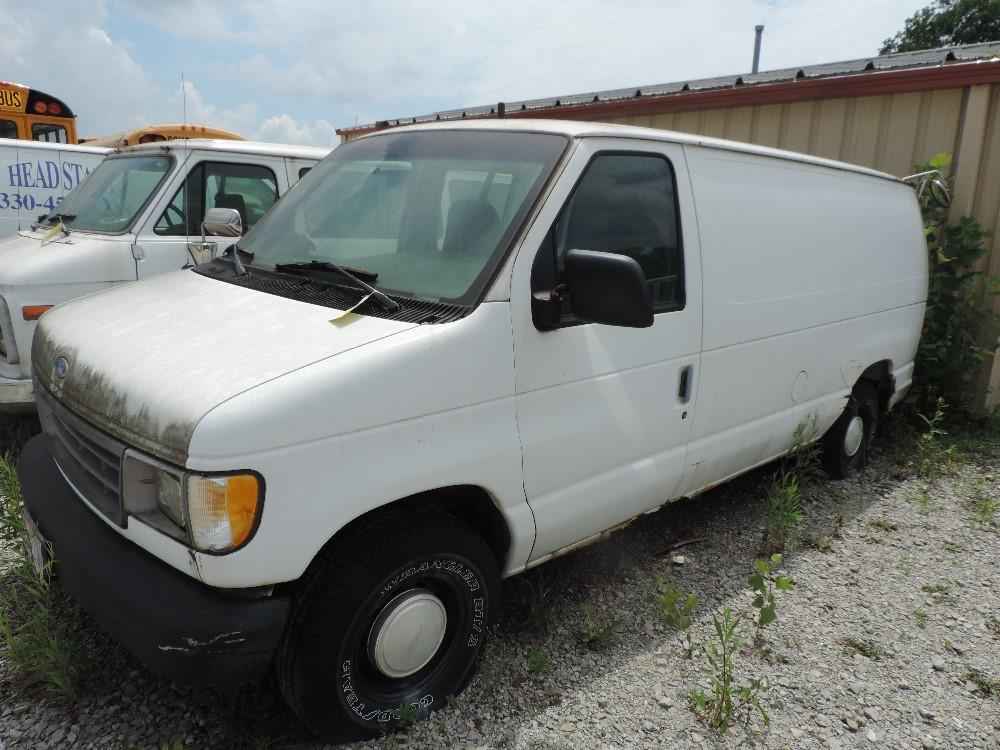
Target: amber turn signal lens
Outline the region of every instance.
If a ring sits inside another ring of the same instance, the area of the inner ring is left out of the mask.
[[[24,306],[22,309],[22,313],[24,321],[31,321],[38,320],[42,315],[53,307],[52,305],[36,305],[32,306]]]
[[[241,546],[251,535],[260,509],[261,489],[259,479],[250,473],[224,476],[208,476],[190,475],[187,480],[187,494],[189,521],[193,542],[198,549],[209,551],[227,551]]]

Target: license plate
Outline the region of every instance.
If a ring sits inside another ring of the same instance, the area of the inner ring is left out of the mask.
[[[36,524],[26,509],[22,508],[22,518],[27,534],[27,542],[32,562],[36,572],[40,577],[46,574],[49,560],[49,543],[40,532]]]

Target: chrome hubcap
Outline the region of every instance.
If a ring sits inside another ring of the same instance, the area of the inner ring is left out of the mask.
[[[368,654],[372,663],[384,676],[395,679],[403,678],[416,673],[429,663],[437,652],[444,638],[447,625],[447,612],[441,600],[426,589],[414,589],[400,594],[387,603],[374,622],[368,638]]]
[[[863,419],[859,416],[854,416],[848,425],[845,435],[844,444],[844,449],[847,456],[853,456],[857,453],[861,446],[864,438],[864,424]]]

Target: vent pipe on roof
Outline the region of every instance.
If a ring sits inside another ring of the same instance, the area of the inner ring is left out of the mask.
[[[765,26],[759,24],[755,26],[755,38],[752,68],[752,73],[757,73],[759,69],[760,51],[761,47],[762,35]]]

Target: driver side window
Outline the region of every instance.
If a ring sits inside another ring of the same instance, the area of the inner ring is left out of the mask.
[[[639,263],[647,279],[655,313],[683,308],[683,283],[681,238],[675,193],[673,168],[663,156],[642,154],[602,154],[593,158],[549,233],[549,249],[554,255],[556,278],[564,282],[565,256],[570,249],[584,249],[628,255]],[[573,322],[571,298],[563,295],[562,316],[565,322]]]
[[[277,181],[271,169],[262,166],[203,162],[191,171],[154,226],[154,232],[159,235],[172,236],[187,236],[200,234],[202,220],[207,209],[214,207],[233,208],[239,212],[243,223],[244,231],[249,230],[278,199]]]

